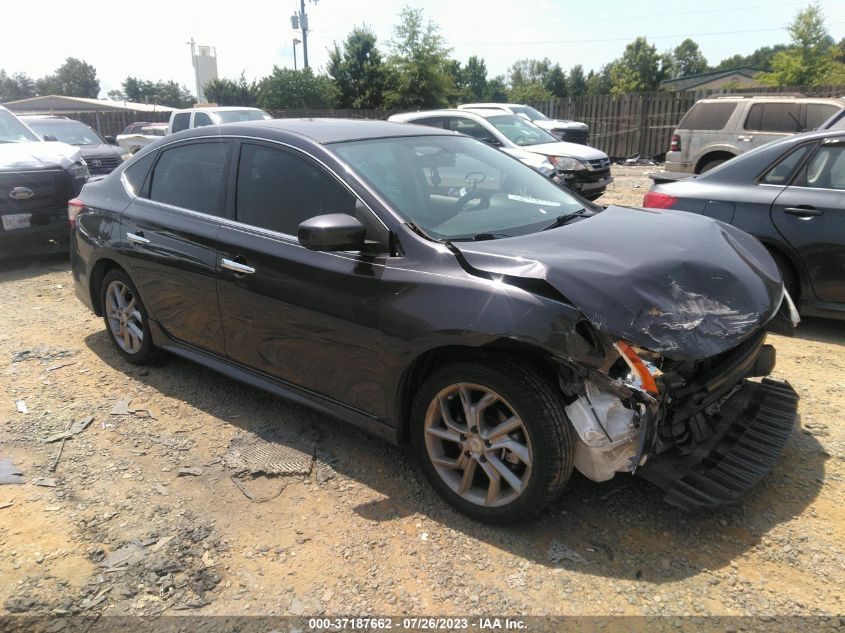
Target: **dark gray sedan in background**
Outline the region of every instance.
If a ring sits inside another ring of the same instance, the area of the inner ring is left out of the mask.
[[[827,130],[799,135],[769,144],[749,152],[697,177],[678,179],[666,174],[653,174],[655,183],[643,199],[644,207],[682,210],[712,217],[737,227],[757,237],[767,248],[778,265],[789,293],[796,301],[802,314],[845,319],[845,131]]]
[[[80,148],[82,156],[88,167],[89,173],[93,176],[106,175],[115,169],[122,161],[127,152],[117,145],[114,137],[103,137],[89,126],[82,122],[61,116],[47,115],[27,115],[20,118],[31,128],[45,140],[55,140]]]

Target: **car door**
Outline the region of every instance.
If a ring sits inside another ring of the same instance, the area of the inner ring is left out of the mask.
[[[334,175],[311,158],[291,148],[254,141],[240,144],[235,202],[236,223],[224,225],[219,238],[219,276],[218,287],[227,355],[232,361],[375,416],[387,415],[383,391],[379,386],[385,370],[380,355],[377,303],[369,298],[376,296],[387,255],[387,231],[379,222]],[[376,245],[372,254],[319,252],[301,247],[296,237],[298,224],[311,217],[330,213],[346,213],[360,218],[368,228],[368,236]]]
[[[803,115],[800,102],[793,101],[779,102],[765,102],[751,104],[736,136],[736,146],[740,151],[745,152],[778,139],[793,135],[804,131],[802,120]]]
[[[160,151],[144,184],[121,218],[121,250],[133,279],[153,320],[161,326],[167,335],[180,342],[220,355],[224,353],[222,329],[216,289],[216,242],[225,208],[226,180],[231,152],[231,142],[219,139],[187,141],[168,146]]]
[[[777,198],[771,208],[772,219],[779,232],[797,253],[803,262],[816,296],[820,301],[845,303],[845,138],[827,138],[817,149],[789,186],[785,188]]]

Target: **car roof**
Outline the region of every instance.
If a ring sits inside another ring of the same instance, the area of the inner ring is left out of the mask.
[[[271,138],[278,132],[295,134],[309,139],[320,144],[380,138],[443,135],[455,136],[455,132],[411,125],[404,123],[366,119],[312,118],[286,118],[232,123],[221,126],[207,126],[188,131],[199,134],[216,135],[222,133],[243,133],[264,134]],[[191,135],[181,132],[187,136]]]
[[[65,116],[45,114],[25,114],[23,115],[17,115],[22,119],[33,119],[31,120],[39,119],[62,120],[70,121],[71,119]]]
[[[426,111],[410,112],[394,115],[390,117],[390,121],[401,121],[405,122],[414,119],[422,117],[451,116],[474,116],[485,119],[495,116],[509,115],[516,116],[509,112],[498,110],[482,110],[460,109],[441,109]]]
[[[200,111],[211,112],[240,111],[253,111],[264,112],[260,108],[243,106],[244,107],[236,106],[203,106],[199,107],[187,108],[172,111],[173,113],[196,112]]]

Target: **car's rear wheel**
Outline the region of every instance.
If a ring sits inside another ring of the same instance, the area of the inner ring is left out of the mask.
[[[100,295],[102,312],[107,332],[118,351],[125,359],[134,364],[143,364],[153,360],[155,353],[149,329],[147,311],[141,300],[133,283],[122,270],[114,269],[105,274],[102,282]]]
[[[573,465],[571,429],[563,410],[559,389],[529,366],[498,357],[489,357],[483,361],[458,363],[435,371],[422,385],[415,398],[412,414],[412,444],[426,477],[442,497],[459,510],[475,519],[493,523],[506,523],[528,518],[546,506],[562,491],[572,472]]]

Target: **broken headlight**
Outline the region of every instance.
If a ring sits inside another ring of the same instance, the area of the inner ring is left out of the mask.
[[[656,379],[663,372],[654,364],[660,360],[658,355],[630,344],[622,340],[614,342],[614,347],[629,370],[626,381],[634,386],[655,396],[658,395],[659,391]]]

